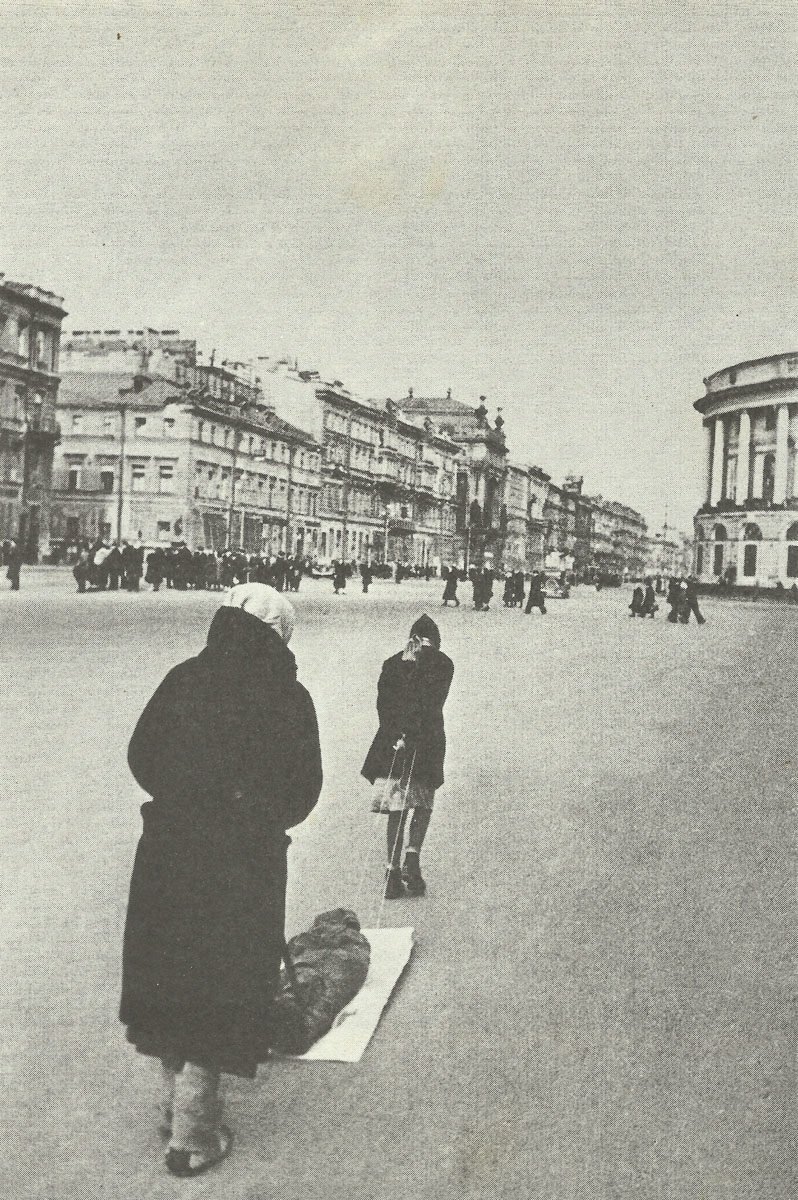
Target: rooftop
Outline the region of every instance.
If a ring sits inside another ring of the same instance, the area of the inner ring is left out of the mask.
[[[62,315],[67,315],[63,307],[64,298],[54,293],[29,283],[18,282],[6,279],[3,273],[0,273],[0,288],[4,289],[21,298],[39,303],[58,310]]]

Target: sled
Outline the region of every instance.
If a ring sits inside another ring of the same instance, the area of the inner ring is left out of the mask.
[[[359,1063],[379,1023],[382,1014],[410,958],[413,945],[413,927],[401,928],[378,928],[361,930],[371,946],[371,956],[368,974],[364,985],[355,997],[338,1015],[330,1030],[323,1036],[303,1055],[278,1057],[293,1061]]]

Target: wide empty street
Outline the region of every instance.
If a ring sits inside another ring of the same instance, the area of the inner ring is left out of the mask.
[[[551,600],[546,617],[502,608],[500,592],[489,613],[474,612],[461,585],[461,609],[441,608],[441,582],[376,583],[366,597],[355,580],[337,597],[329,581],[303,581],[292,648],[318,710],[326,780],[317,810],[293,835],[287,933],[296,933],[326,908],[355,905],[364,926],[375,919],[385,862],[383,819],[369,814],[370,788],[358,773],[376,726],[376,684],[382,660],[403,647],[411,621],[425,610],[437,620],[456,671],[448,704],[446,774],[422,858],[429,894],[386,905],[386,922],[416,928],[414,955],[359,1066],[274,1062],[254,1081],[230,1080],[228,1114],[238,1140],[230,1160],[195,1183],[168,1176],[155,1120],[155,1071],[126,1044],[117,1016],[122,929],[143,797],[125,766],[127,742],[141,709],[168,668],[201,649],[219,594],[186,592],[76,594],[69,572],[23,570],[21,593],[0,593],[0,639],[3,665],[2,1022],[4,1123],[0,1194],[12,1200],[159,1200],[170,1197],[279,1200],[506,1200],[787,1200],[798,1193],[790,1147],[794,1098],[794,807],[797,608],[767,603],[704,602],[704,627],[628,618],[628,591],[576,589],[569,600]]]

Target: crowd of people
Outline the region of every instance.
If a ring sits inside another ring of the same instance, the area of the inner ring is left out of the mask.
[[[302,577],[309,567],[300,557],[289,558],[283,554],[271,556],[249,554],[242,548],[220,551],[198,549],[192,552],[185,543],[164,547],[156,547],[146,552],[142,545],[98,540],[95,544],[79,546],[72,570],[79,592],[113,590],[139,591],[142,578],[157,592],[164,585],[170,589],[222,590],[241,583],[258,582],[269,584],[279,591],[298,591]]]
[[[705,624],[705,619],[700,610],[698,599],[698,582],[693,576],[685,578],[673,577],[668,581],[666,597],[666,602],[669,608],[667,619],[670,623],[688,623],[692,614],[699,625]],[[656,588],[653,580],[648,577],[643,585],[637,584],[634,589],[629,609],[631,617],[648,618],[653,619],[658,610],[657,595],[662,593],[662,588]]]
[[[503,578],[503,605],[509,608],[518,608],[528,615],[536,607],[544,616],[546,612],[545,602],[547,582],[546,577],[541,571],[532,571],[527,595],[527,580],[524,571],[518,570],[506,572],[500,568],[497,572],[484,564],[480,566],[473,566],[467,571],[454,566],[445,569],[445,584],[441,605],[448,607],[450,602],[459,608],[458,586],[462,581],[470,583],[472,590],[472,601],[475,611],[488,611],[494,595],[494,583]],[[556,584],[559,595],[567,595],[570,587],[570,582],[565,572]]]

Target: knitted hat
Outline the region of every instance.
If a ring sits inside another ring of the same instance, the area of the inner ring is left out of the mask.
[[[275,629],[285,643],[289,643],[295,624],[295,610],[289,601],[274,588],[266,584],[254,582],[232,586],[223,603],[223,607],[239,608]]]

